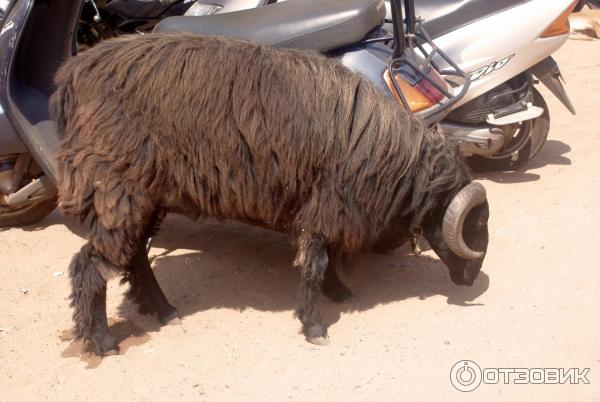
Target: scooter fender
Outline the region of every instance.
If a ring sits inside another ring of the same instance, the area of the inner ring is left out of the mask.
[[[529,71],[545,85],[561,102],[574,116],[576,111],[563,85],[564,80],[556,62],[551,56],[546,58],[529,69]]]

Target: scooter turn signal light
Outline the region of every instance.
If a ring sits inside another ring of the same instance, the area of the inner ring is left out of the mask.
[[[417,84],[413,85],[404,80],[400,74],[395,75],[394,79],[398,85],[402,93],[411,112],[416,113],[431,108],[441,101],[445,97],[442,93],[423,78]],[[397,101],[402,104],[403,103],[396,91],[389,73],[387,69],[384,74],[384,78],[387,84]],[[440,85],[447,88],[447,86],[441,77],[432,69],[428,75]]]
[[[559,17],[555,19],[551,25],[540,35],[541,38],[545,38],[563,35],[570,33],[570,26],[568,18],[578,2],[578,0],[575,0]]]

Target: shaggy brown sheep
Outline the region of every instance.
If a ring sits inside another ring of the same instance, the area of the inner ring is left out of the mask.
[[[66,62],[57,73],[50,111],[65,139],[58,157],[60,202],[64,212],[78,217],[90,226],[89,241],[73,259],[69,268],[72,285],[71,301],[77,335],[85,340],[90,350],[99,354],[113,353],[117,345],[108,330],[106,315],[106,282],[113,273],[121,273],[131,286],[129,294],[144,310],[154,313],[164,322],[176,319],[177,311],[168,303],[152,273],[145,251],[145,240],[154,232],[167,211],[239,220],[292,234],[297,239],[298,253],[295,262],[302,272],[298,313],[307,340],[321,344],[327,342],[327,332],[320,318],[316,299],[320,290],[336,300],[351,294],[336,275],[335,266],[339,256],[373,243],[379,236],[404,235],[421,226],[436,253],[447,263],[454,283],[471,284],[479,272],[487,246],[487,205],[484,188],[472,181],[462,162],[437,133],[426,129],[359,74],[353,73],[336,61],[310,52],[278,49],[237,40],[181,34],[153,34],[108,40]]]

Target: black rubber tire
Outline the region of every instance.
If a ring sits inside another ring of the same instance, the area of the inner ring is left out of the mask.
[[[516,160],[513,157],[514,151],[507,155],[499,154],[488,157],[477,155],[466,158],[467,163],[476,171],[486,172],[495,171],[512,171],[520,169],[530,161],[542,148],[546,141],[550,125],[550,118],[547,105],[541,94],[533,87],[534,100],[533,98],[533,104],[544,109],[544,113],[539,117],[531,121],[528,137],[516,151],[518,152]]]
[[[51,213],[57,207],[57,201],[56,197],[44,200],[20,208],[10,209],[5,206],[0,206],[0,228],[23,226],[31,225],[41,220]]]

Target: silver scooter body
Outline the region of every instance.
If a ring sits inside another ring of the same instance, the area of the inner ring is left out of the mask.
[[[471,74],[472,82],[468,92],[454,107],[456,108],[487,92],[513,77],[527,70],[556,52],[567,40],[569,34],[545,38],[540,36],[556,18],[572,4],[572,0],[531,0],[475,21],[435,38],[435,44],[442,49],[465,71]],[[448,67],[441,58],[434,59],[443,68]]]

